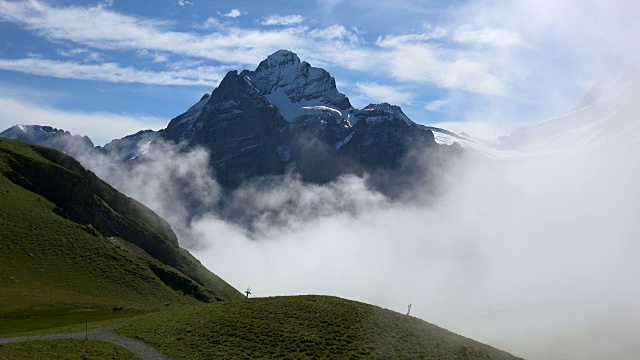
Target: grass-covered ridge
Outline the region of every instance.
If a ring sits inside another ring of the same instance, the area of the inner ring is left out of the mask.
[[[8,344],[0,345],[0,360],[28,360],[39,359],[62,360],[94,360],[103,359],[134,360],[139,358],[130,352],[112,344],[95,340],[78,340],[66,339],[64,340],[34,341],[30,342]]]
[[[87,318],[102,319],[164,307],[166,303],[173,305],[188,304],[219,299],[240,299],[242,295],[205,268],[187,252],[175,244],[175,236],[166,222],[142,205],[121,194],[83,168],[72,158],[53,150],[0,138],[0,290],[0,336],[79,322]],[[166,256],[156,255],[162,249]]]
[[[118,330],[121,334],[141,339],[174,359],[418,359],[518,359],[510,354],[453,333],[418,319],[371,305],[328,296],[294,296],[250,299],[246,301],[231,301],[173,310],[139,317],[131,320],[130,324]]]

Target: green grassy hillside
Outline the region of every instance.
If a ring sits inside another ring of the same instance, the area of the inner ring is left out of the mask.
[[[370,305],[333,297],[319,296],[295,296],[291,297],[257,298],[245,301],[225,302],[175,310],[143,316],[131,320],[130,324],[118,330],[121,334],[138,338],[175,359],[420,359],[518,359],[510,354],[455,334],[419,319]]]
[[[94,340],[78,340],[67,339],[63,340],[37,341],[0,345],[0,360],[32,360],[36,359],[59,360],[90,360],[106,359],[129,360],[135,360],[140,358],[133,354],[117,346],[105,342]]]
[[[114,312],[141,311],[171,305],[214,301],[218,299],[241,299],[242,295],[222,280],[207,270],[185,250],[178,247],[175,236],[167,223],[142,205],[124,196],[83,168],[71,158],[53,150],[0,138],[0,290],[0,337],[4,330],[16,332],[15,320],[20,319],[24,331],[40,328],[50,321],[57,325],[55,317],[66,318],[61,324],[85,319],[87,310],[96,310],[90,314],[104,319],[100,311]]]
[[[180,248],[169,225],[143,205],[124,196],[81,167],[75,160],[53,150],[0,138],[0,337],[26,334],[81,331],[86,320],[90,327],[111,326],[124,335],[140,339],[175,359],[514,359],[511,355],[414,318],[367,304],[327,296],[305,296],[244,299],[240,293],[205,268],[185,250]],[[67,341],[0,346],[0,357],[19,358],[42,357],[72,359],[110,356],[118,358],[113,347]]]

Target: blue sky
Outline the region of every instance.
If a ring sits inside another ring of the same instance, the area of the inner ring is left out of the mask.
[[[340,90],[348,95],[356,107],[385,101],[401,106],[414,121],[442,126],[488,139],[525,124],[566,113],[598,79],[606,79],[639,59],[635,36],[640,30],[634,17],[640,12],[638,1],[562,0],[529,2],[464,0],[448,1],[398,0],[391,2],[357,0],[261,1],[191,0],[126,1],[122,0],[96,1],[44,0],[18,1],[0,0],[0,125],[2,129],[18,123],[47,124],[89,136],[98,144],[146,128],[159,129],[194,103],[206,92],[211,92],[228,70],[254,69],[261,60],[282,47],[293,51],[310,64],[327,69],[336,79]]]

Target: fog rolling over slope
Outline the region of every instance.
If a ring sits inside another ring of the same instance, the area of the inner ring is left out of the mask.
[[[117,187],[153,208],[174,224],[183,239],[196,241],[187,243],[205,265],[239,288],[251,287],[255,296],[314,293],[329,294],[369,302],[402,312],[412,303],[411,314],[449,329],[531,359],[634,359],[640,357],[639,291],[636,282],[640,208],[637,182],[640,172],[634,129],[638,109],[633,101],[625,101],[612,114],[602,114],[589,134],[598,141],[580,141],[581,146],[553,148],[547,146],[545,153],[508,150],[503,158],[489,159],[470,151],[450,165],[449,170],[438,174],[436,182],[403,184],[405,196],[391,199],[369,188],[365,178],[347,174],[323,185],[306,183],[292,174],[249,182],[229,195],[236,211],[252,214],[251,230],[224,219],[212,212],[195,219],[185,220],[187,202],[180,200],[185,192],[215,203],[222,193],[207,170],[207,154],[201,150],[185,153],[162,150],[172,161],[160,157],[107,179]],[[579,126],[561,131],[565,135],[582,128],[597,116],[585,109],[581,114],[571,115]],[[625,94],[626,99],[638,98],[633,86]],[[601,111],[598,102],[588,105],[594,110]]]
[[[530,359],[640,359],[640,347],[636,341],[640,333],[640,291],[635,285],[640,232],[637,178],[639,170],[638,72],[625,70],[616,80],[598,85],[569,114],[520,129],[494,143],[466,141],[467,151],[435,144],[446,135],[449,142],[459,135],[443,130],[435,135],[408,119],[399,108],[385,103],[353,110],[328,73],[314,69],[329,91],[307,96],[318,103],[301,102],[297,97],[310,77],[299,76],[312,68],[291,53],[279,51],[275,55],[278,83],[286,85],[288,98],[270,88],[260,90],[236,72],[230,72],[224,85],[172,121],[177,145],[160,132],[142,132],[104,147],[109,151],[78,154],[84,164],[109,164],[112,150],[127,161],[116,166],[100,166],[93,171],[116,188],[150,207],[170,222],[183,244],[210,269],[240,289],[251,287],[254,296],[297,294],[328,294],[368,302],[404,313],[411,302],[411,314],[453,331]],[[331,164],[333,160],[359,159],[360,172],[342,168],[319,181],[308,181],[322,165],[298,168],[291,165],[313,157],[295,154],[304,143],[293,139],[310,131],[317,135],[314,142],[325,156],[321,164]],[[219,165],[238,168],[254,178],[230,178],[229,184],[219,183]],[[254,116],[256,109],[269,109],[266,131]],[[376,158],[358,157],[373,153],[393,166],[375,172]],[[251,74],[260,83],[259,70],[272,69],[268,60]],[[246,164],[260,164],[263,155],[274,167],[253,167]],[[258,135],[247,134],[242,121],[250,122]],[[220,130],[219,124],[230,124],[232,137]],[[227,153],[226,142],[239,151]],[[198,130],[211,128],[211,138]]]

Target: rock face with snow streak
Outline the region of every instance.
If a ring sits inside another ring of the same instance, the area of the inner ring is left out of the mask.
[[[396,166],[412,146],[436,146],[432,132],[418,126],[407,117],[399,107],[387,104],[371,105],[361,110],[354,109],[346,95],[337,90],[335,80],[326,70],[314,67],[303,61],[294,53],[286,50],[279,50],[260,63],[254,71],[229,72],[210,96],[205,96],[185,113],[173,119],[162,133],[164,139],[193,146],[202,146],[210,151],[212,165],[222,186],[234,187],[251,178],[270,175],[281,175],[289,168],[301,175],[304,180],[315,182],[326,182],[346,173],[359,173]]]
[[[335,79],[324,69],[313,67],[306,62],[302,62],[295,53],[285,50],[279,50],[260,63],[255,71],[244,70],[240,75],[248,78],[257,89],[277,106],[281,100],[292,103],[306,104],[306,106],[327,106],[343,111],[353,108],[347,96],[337,91]]]
[[[110,163],[119,163],[134,160],[146,154],[149,150],[153,142],[159,138],[159,132],[151,130],[143,130],[120,139],[115,139],[108,143],[103,148],[98,148],[100,153],[106,156]]]

